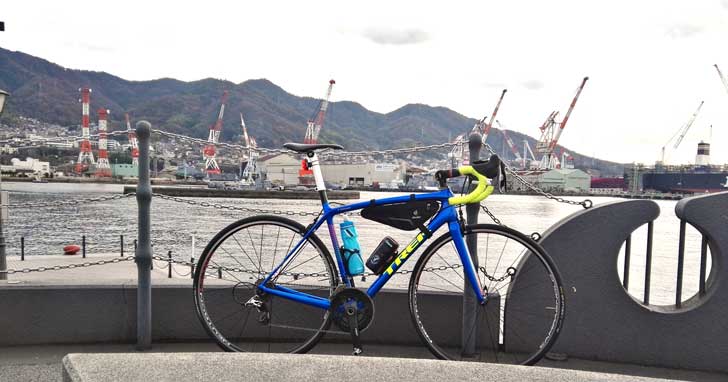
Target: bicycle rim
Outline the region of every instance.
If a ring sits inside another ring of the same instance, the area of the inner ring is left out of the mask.
[[[304,227],[298,223],[289,219],[273,216],[260,216],[240,220],[225,228],[209,242],[199,261],[194,280],[194,298],[198,317],[208,333],[225,351],[285,352],[302,353],[313,347],[330,324],[329,313],[324,310],[267,294],[259,295],[257,286],[285,257],[303,237]],[[290,259],[273,284],[329,298],[337,283],[334,264],[328,251],[318,237],[312,235]],[[262,310],[246,303],[258,293],[264,306]]]
[[[422,339],[435,356],[442,359],[530,365],[539,361],[555,342],[563,322],[564,304],[560,277],[552,261],[541,247],[531,239],[514,230],[504,227],[483,224],[466,227],[464,240],[477,248],[477,277],[487,299],[485,306],[478,304],[465,277],[459,256],[449,233],[437,239],[423,254],[416,266],[409,285],[410,312],[415,326]]]

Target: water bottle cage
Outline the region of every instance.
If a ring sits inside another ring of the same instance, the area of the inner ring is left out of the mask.
[[[347,259],[348,259],[348,257],[354,254],[360,254],[360,250],[356,249],[349,249],[342,246],[341,248],[340,246],[340,250],[343,256]]]

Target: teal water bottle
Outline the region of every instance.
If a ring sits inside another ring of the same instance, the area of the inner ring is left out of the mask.
[[[340,225],[340,231],[343,243],[342,250],[342,255],[349,274],[354,276],[363,274],[365,270],[363,261],[361,255],[361,250],[358,239],[358,235],[354,223],[344,216],[344,221]]]

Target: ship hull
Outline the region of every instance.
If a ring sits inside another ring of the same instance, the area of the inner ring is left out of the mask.
[[[713,192],[728,191],[728,172],[712,172],[708,173],[694,172],[657,172],[655,173],[645,173],[643,176],[643,188],[646,190],[653,190],[661,192],[684,193],[708,193]]]

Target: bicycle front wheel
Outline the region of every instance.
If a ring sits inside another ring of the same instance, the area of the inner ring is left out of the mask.
[[[303,237],[306,228],[292,220],[276,216],[254,216],[233,223],[217,234],[208,244],[199,260],[194,278],[194,299],[199,319],[208,333],[225,351],[285,352],[302,353],[311,349],[330,325],[330,319],[328,311],[259,292],[257,287],[284,259]],[[337,285],[336,268],[326,247],[317,236],[311,235],[288,260],[278,276],[269,281],[268,287],[279,286],[329,298]]]
[[[560,276],[552,261],[540,245],[519,232],[503,226],[479,224],[465,227],[464,238],[469,248],[477,249],[471,253],[479,285],[487,300],[483,306],[478,303],[464,274],[461,261],[450,233],[443,235],[430,245],[416,264],[409,285],[410,312],[415,326],[421,338],[435,356],[441,359],[532,365],[542,358],[556,340],[563,321],[564,305]]]

